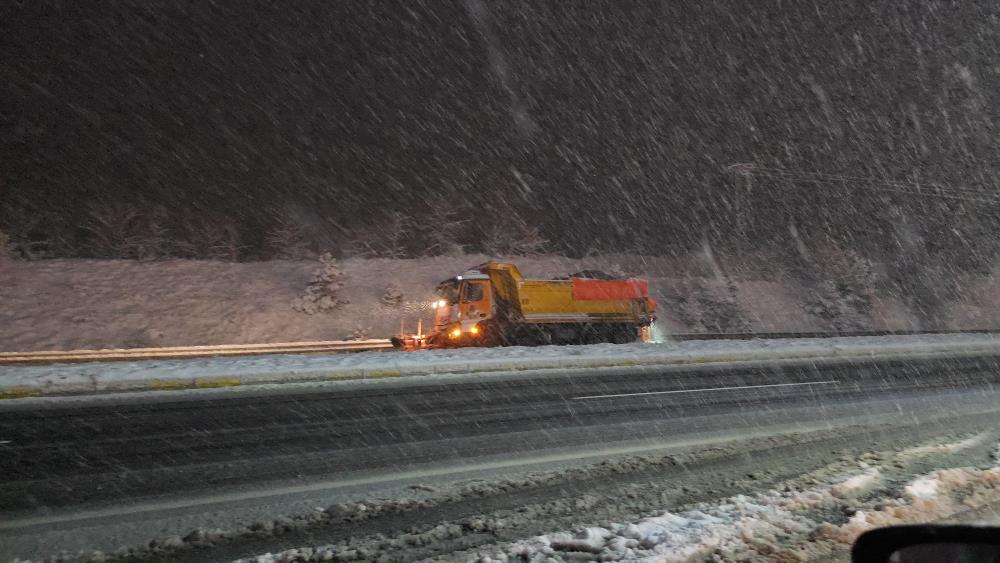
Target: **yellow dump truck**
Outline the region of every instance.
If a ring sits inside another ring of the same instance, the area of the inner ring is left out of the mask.
[[[597,272],[581,272],[562,279],[544,280],[525,279],[514,264],[490,261],[441,283],[437,289],[438,299],[434,304],[435,317],[432,332],[419,343],[432,347],[560,344],[610,342],[621,343],[637,341],[641,328],[651,324],[655,318],[656,303],[648,295],[648,283],[641,279],[613,279]]]

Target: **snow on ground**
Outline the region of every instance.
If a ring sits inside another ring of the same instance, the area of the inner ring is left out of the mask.
[[[944,334],[930,335],[727,341],[693,341],[650,344],[477,348],[410,352],[376,352],[319,356],[281,355],[235,358],[207,358],[29,366],[0,366],[0,389],[34,389],[41,393],[80,393],[135,390],[194,388],[221,381],[228,385],[380,378],[420,375],[579,368],[652,366],[762,360],[847,357],[995,350],[1000,346],[1000,336],[987,334]]]
[[[910,448],[901,451],[899,455],[904,458],[909,457],[926,455],[936,453],[953,453],[973,447],[980,444],[985,438],[984,436],[974,436],[965,440],[950,443],[927,445]]]
[[[632,522],[550,533],[511,543],[484,548],[460,557],[443,556],[441,560],[492,563],[586,561],[654,561],[658,562],[721,561],[807,561],[846,552],[862,531],[883,526],[940,520],[1000,503],[1000,466],[985,468],[947,468],[920,475],[899,487],[886,487],[879,476],[901,458],[891,455],[879,465],[860,459],[855,472],[823,477],[815,486],[804,487],[791,485],[694,505]],[[298,561],[345,561],[358,554],[336,546],[320,546],[263,554],[237,563],[288,563]],[[929,455],[949,450],[946,444],[907,455]]]
[[[706,503],[678,513],[669,512],[634,523],[613,525],[610,529],[591,528],[582,532],[549,534],[513,544],[495,552],[484,554],[483,561],[543,561],[550,557],[555,561],[575,560],[574,552],[589,552],[606,561],[643,560],[669,562],[699,561],[712,557],[725,561],[805,561],[847,550],[861,532],[881,526],[939,520],[962,511],[987,505],[1000,499],[1000,466],[988,470],[964,469],[940,470],[919,478],[904,487],[900,498],[879,500],[883,507],[856,511],[845,524],[824,522],[824,516],[850,509],[832,492],[837,483],[802,491],[774,491],[733,497],[717,503]],[[578,547],[573,542],[583,542],[587,545]]]
[[[870,492],[881,483],[882,475],[881,471],[876,467],[866,467],[863,472],[848,478],[831,486],[829,491],[832,496],[841,499],[856,498]]]
[[[340,340],[363,328],[373,337],[386,337],[399,331],[400,319],[413,331],[419,318],[429,321],[432,313],[427,307],[437,283],[487,259],[484,255],[463,255],[408,260],[352,259],[339,262],[346,276],[342,297],[350,302],[331,313],[308,315],[294,311],[291,303],[304,292],[317,261],[279,261],[251,263],[176,260],[153,262],[93,260],[5,261],[0,265],[0,351],[54,350],[329,340]],[[806,304],[815,288],[805,287],[802,280],[785,272],[733,273],[732,284],[717,278],[698,258],[681,259],[620,255],[572,259],[556,256],[511,259],[530,277],[552,277],[586,269],[600,269],[620,275],[634,275],[649,278],[652,294],[660,302],[660,316],[667,331],[681,332],[718,331],[712,323],[736,323],[755,331],[829,331],[833,321],[816,316]],[[1000,325],[998,277],[960,279],[964,299],[948,306],[934,326],[917,326],[904,303],[886,286],[873,286],[870,311],[858,319],[864,329],[990,328]],[[401,287],[404,297],[398,307],[380,302],[389,284]]]

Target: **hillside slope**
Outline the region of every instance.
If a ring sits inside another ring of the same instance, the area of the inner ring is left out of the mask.
[[[0,263],[0,350],[29,350],[182,345],[342,339],[363,328],[370,337],[386,337],[398,331],[402,319],[412,331],[418,318],[430,321],[429,304],[436,283],[488,258],[476,255],[405,260],[351,259],[339,262],[346,275],[342,296],[351,302],[330,313],[309,315],[294,311],[291,302],[302,294],[317,266],[316,262],[282,261],[247,263],[178,260],[151,262],[86,260],[8,261]],[[919,326],[905,302],[889,290],[874,283],[863,307],[835,302],[840,299],[789,275],[721,277],[677,259],[621,256],[574,259],[548,256],[515,259],[527,276],[546,277],[592,268],[649,278],[652,292],[660,304],[661,327],[667,331],[812,331],[844,326],[845,318],[854,329],[981,328],[1000,325],[1000,311],[993,305],[1000,296],[1000,285],[991,277],[965,279],[961,282],[963,301],[950,303],[935,326]],[[390,283],[403,289],[403,302],[398,306],[386,306],[379,301]],[[825,295],[826,305],[817,307],[817,296]]]

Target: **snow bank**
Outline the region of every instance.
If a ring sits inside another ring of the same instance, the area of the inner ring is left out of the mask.
[[[668,512],[631,523],[615,523],[605,527],[594,526],[546,534],[460,556],[444,555],[434,560],[493,563],[524,562],[531,563],[585,561],[650,561],[670,563],[706,561],[805,561],[845,552],[861,532],[878,526],[933,521],[1000,501],[1000,466],[984,470],[964,468],[943,469],[917,477],[903,487],[898,498],[891,489],[863,504],[833,494],[839,488],[853,489],[860,483],[869,484],[876,479],[881,469],[861,464],[859,474],[834,479],[814,487],[801,489],[789,487],[698,504],[684,511]],[[312,561],[344,561],[377,556],[358,547],[342,544],[300,548],[238,560],[233,563],[286,563]],[[474,531],[451,524],[439,524],[427,533],[436,538],[455,538]],[[420,544],[419,536],[405,536],[384,541]]]
[[[1000,500],[1000,466],[988,469],[948,468],[917,477],[901,488],[897,497],[891,490],[860,505],[865,509],[854,510],[859,501],[846,499],[863,490],[870,491],[879,478],[880,468],[861,465],[861,473],[803,490],[791,489],[736,496],[712,503],[701,503],[688,510],[666,513],[632,523],[613,524],[608,528],[588,528],[577,533],[561,532],[543,535],[479,553],[476,560],[497,563],[511,561],[576,561],[585,552],[602,561],[641,560],[663,562],[703,561],[707,558],[726,561],[800,561],[845,552],[861,532],[875,527],[939,520],[961,512],[987,506]],[[844,523],[829,522],[830,518],[845,513],[852,514]]]
[[[864,531],[877,527],[935,521],[963,512],[980,508],[1000,501],[1000,466],[984,470],[961,468],[942,469],[921,477],[904,486],[900,497],[884,501],[881,507],[866,511],[859,510],[844,525],[823,524],[817,528],[817,537],[849,545]]]
[[[830,494],[835,497],[841,499],[854,498],[859,497],[869,492],[879,485],[882,477],[881,472],[878,468],[867,468],[864,472],[849,478],[839,483],[832,485],[830,489]]]
[[[909,448],[902,450],[899,455],[903,458],[928,455],[938,453],[955,453],[978,445],[983,442],[987,437],[980,435],[956,442],[928,445]]]
[[[97,393],[146,390],[170,390],[275,383],[376,379],[443,374],[474,374],[551,369],[588,369],[614,367],[624,368],[803,359],[905,357],[923,354],[1000,352],[1000,337],[987,334],[932,335],[735,341],[699,341],[653,344],[478,348],[410,352],[377,352],[323,356],[280,355],[240,358],[203,358],[182,360],[73,364],[38,366],[0,366],[0,399],[52,394]]]

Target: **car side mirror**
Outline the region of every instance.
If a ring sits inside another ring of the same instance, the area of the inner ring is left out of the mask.
[[[875,529],[864,533],[856,541],[852,549],[852,563],[1000,563],[1000,527],[968,525],[909,525]]]

